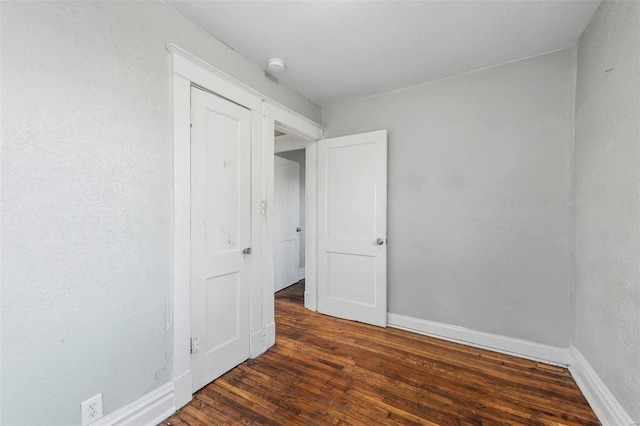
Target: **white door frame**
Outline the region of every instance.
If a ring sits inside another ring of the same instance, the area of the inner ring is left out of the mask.
[[[285,109],[280,105],[270,100],[265,100],[264,105],[265,133],[265,154],[267,158],[273,159],[275,152],[274,144],[275,140],[274,131],[276,126],[289,134],[294,134],[308,140],[305,152],[305,213],[306,217],[305,228],[305,287],[304,302],[307,309],[317,311],[317,145],[316,141],[323,137],[325,128],[304,117]],[[267,215],[266,229],[265,252],[267,261],[265,266],[266,286],[271,289],[271,299],[273,294],[275,275],[275,246],[274,215]],[[273,161],[267,161],[266,168],[266,193],[267,205],[273,206],[275,202],[275,174]],[[270,308],[273,309],[275,303],[269,303]]]
[[[191,265],[190,242],[190,96],[191,86],[197,86],[230,100],[250,110],[252,118],[251,167],[251,237],[252,257],[251,264],[250,319],[251,327],[250,356],[255,358],[275,343],[274,301],[273,292],[274,272],[273,215],[269,208],[274,202],[274,131],[275,121],[293,132],[313,140],[321,139],[324,130],[321,126],[275,102],[180,48],[172,44],[166,46],[172,57],[173,151],[173,275],[170,304],[167,308],[167,331],[173,327],[172,358],[172,373],[175,409],[182,407],[192,399],[190,341],[190,271]],[[315,198],[315,176],[310,176],[309,165],[312,157],[312,171],[315,175],[315,143],[307,147],[307,187]],[[310,262],[310,250],[315,254],[315,248],[307,241],[307,262]],[[311,207],[308,200],[306,206],[308,212],[315,212],[315,202]],[[315,286],[311,300],[315,311]],[[311,259],[313,271],[315,277],[315,259]],[[316,243],[314,222],[312,242]],[[261,212],[266,205],[266,216]]]

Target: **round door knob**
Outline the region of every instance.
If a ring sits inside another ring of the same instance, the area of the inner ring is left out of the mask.
[[[299,227],[297,227],[296,230],[296,232],[301,232],[301,228]]]
[[[378,238],[376,241],[377,246],[378,245],[382,245],[384,244],[384,240],[382,238]]]

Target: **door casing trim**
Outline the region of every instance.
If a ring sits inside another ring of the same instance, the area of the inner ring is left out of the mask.
[[[305,250],[305,287],[304,302],[307,309],[317,311],[317,142],[324,137],[325,128],[283,107],[272,100],[266,99],[263,103],[264,116],[266,121],[265,152],[267,160],[266,169],[267,205],[275,205],[275,176],[273,159],[275,154],[274,139],[274,130],[276,126],[288,133],[294,134],[307,140],[305,151]],[[265,250],[267,258],[266,270],[267,288],[274,288],[275,266],[273,260],[275,256],[275,248],[274,215],[267,215]],[[270,301],[269,306],[274,306]]]

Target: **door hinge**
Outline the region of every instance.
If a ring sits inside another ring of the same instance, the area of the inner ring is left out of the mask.
[[[267,207],[266,205],[266,201],[261,201],[261,215],[266,215]]]
[[[191,110],[190,113],[190,127],[194,126],[193,125],[193,110]]]
[[[190,351],[192,354],[195,353],[199,352],[200,346],[200,342],[199,337],[192,337],[191,340],[191,344]]]

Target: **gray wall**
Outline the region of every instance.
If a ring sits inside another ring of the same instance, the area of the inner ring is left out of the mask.
[[[171,341],[168,320],[172,254],[172,123],[170,89],[170,57],[164,46],[169,42],[177,44],[243,82],[312,119],[319,120],[320,109],[290,89],[267,80],[261,70],[161,2],[1,2],[2,194],[1,301],[2,323],[2,424],[80,424],[80,402],[102,391],[106,414],[171,380]]]
[[[283,152],[275,154],[280,157],[294,161],[300,164],[300,226],[302,230],[300,237],[300,251],[299,268],[305,268],[305,243],[306,229],[305,206],[306,172],[306,151],[302,149],[293,151]]]
[[[329,137],[382,129],[389,130],[388,196],[389,276],[389,312],[562,347],[569,346],[571,298],[571,192],[574,95],[575,91],[575,49],[569,49],[396,92],[324,109],[323,118]]]
[[[575,288],[573,344],[578,348],[636,423],[640,423],[640,203],[639,195],[640,135],[640,2],[604,2],[579,41],[576,108],[575,168],[575,261],[574,284]]]

